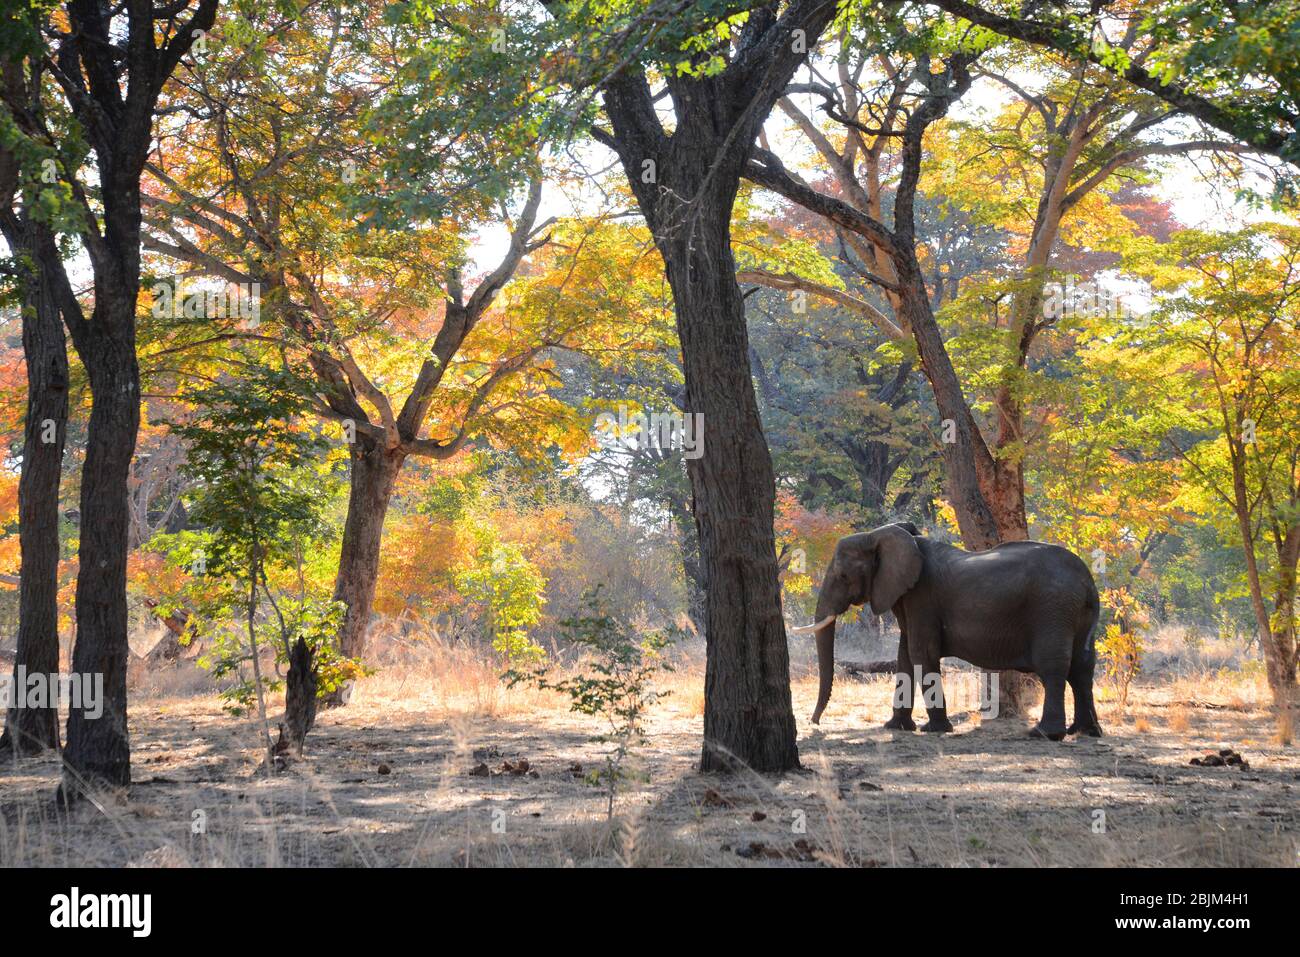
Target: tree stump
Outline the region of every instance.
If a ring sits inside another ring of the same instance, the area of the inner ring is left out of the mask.
[[[313,726],[316,718],[318,681],[313,662],[313,654],[303,638],[299,637],[291,652],[289,669],[286,680],[286,706],[284,719],[280,726],[280,737],[274,749],[278,755],[292,748],[298,757],[302,756],[305,737]]]

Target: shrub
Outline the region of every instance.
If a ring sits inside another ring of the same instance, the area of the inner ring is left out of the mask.
[[[1119,692],[1120,708],[1126,708],[1130,685],[1139,673],[1144,649],[1140,633],[1147,623],[1147,618],[1137,600],[1127,589],[1119,588],[1105,590],[1101,595],[1102,605],[1113,613],[1113,620],[1107,624],[1097,648],[1107,677],[1114,682]]]
[[[592,740],[611,746],[604,756],[604,768],[586,776],[591,784],[607,788],[607,814],[611,819],[617,792],[621,782],[633,776],[627,765],[634,750],[644,742],[643,722],[650,705],[671,692],[655,690],[653,682],[656,675],[673,669],[664,656],[665,649],[681,634],[676,630],[639,637],[626,624],[615,619],[601,600],[599,587],[584,596],[587,614],[563,620],[560,627],[574,645],[591,653],[588,669],[556,680],[549,666],[539,666],[529,671],[509,670],[502,677],[509,688],[522,683],[568,696],[571,712],[604,718],[609,730]]]

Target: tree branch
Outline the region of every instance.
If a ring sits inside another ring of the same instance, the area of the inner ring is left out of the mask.
[[[764,270],[739,270],[736,274],[737,282],[750,282],[770,288],[784,291],[802,290],[842,306],[866,317],[888,337],[897,341],[907,340],[906,333],[883,313],[864,299],[842,290],[800,277],[792,273],[774,273]]]

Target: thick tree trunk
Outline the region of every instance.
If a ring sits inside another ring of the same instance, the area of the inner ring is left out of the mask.
[[[701,149],[699,176],[675,194],[696,197],[695,207],[674,220],[678,228],[658,237],[673,292],[685,374],[688,413],[704,416],[703,456],[688,461],[704,579],[708,586],[705,603],[707,650],[702,771],[746,767],[763,772],[796,768],[798,760],[773,525],[775,488],[771,458],[761,426],[750,370],[747,328],[730,245],[729,220],[735,191],[703,186],[711,151]]]
[[[400,452],[386,450],[371,438],[358,433],[356,443],[351,450],[350,494],[333,600],[343,603],[347,609],[339,637],[339,650],[346,657],[360,657],[364,654],[377,581],[384,523],[396,481],[404,459]],[[329,706],[345,705],[350,698],[351,685],[344,685],[326,701]]]
[[[664,261],[674,300],[686,389],[686,413],[703,417],[702,456],[687,460],[704,577],[707,654],[702,771],[750,768],[771,773],[799,766],[773,523],[775,507],[774,475],[754,392],[745,315],[730,243],[730,220],[740,178],[762,124],[787,83],[836,14],[836,5],[813,0],[795,0],[780,11],[773,5],[754,8],[738,39],[732,60],[721,72],[691,78],[670,71],[668,83],[677,122],[671,134],[663,130],[644,68],[627,65],[603,84],[605,109],[614,131],[606,140],[614,146]]]
[[[68,410],[68,361],[63,324],[49,279],[41,270],[31,269],[25,277],[27,287],[22,316],[22,328],[28,399],[19,494],[19,527],[21,566],[18,631],[13,692],[19,696],[18,669],[28,674],[53,675],[59,672],[58,614],[59,492]],[[10,748],[14,754],[29,754],[59,746],[57,699],[45,707],[11,707],[7,713],[0,751]],[[35,255],[36,242],[25,242],[26,252]],[[45,228],[29,221],[25,229],[33,231]]]
[[[93,718],[85,708],[71,707],[67,724],[63,792],[66,798],[88,786],[126,787],[131,782],[127,721],[126,678],[128,654],[126,583],[129,512],[127,482],[139,424],[139,375],[134,342],[135,292],[129,289],[111,298],[101,285],[93,317],[73,338],[89,376],[92,400],[81,492],[81,536],[76,594],[77,628],[72,668],[85,681],[103,682],[102,712]]]
[[[1025,502],[1023,465],[1021,460],[1000,460],[995,461],[992,485],[985,496],[998,530],[999,542],[1022,541],[1029,539]]]
[[[72,670],[104,692],[91,713],[85,700],[70,707],[59,799],[70,804],[86,787],[125,787],[131,782],[126,695],[127,634],[126,573],[129,526],[128,479],[140,416],[139,372],[135,352],[135,315],[140,286],[141,178],[152,140],[154,112],[161,89],[195,40],[213,27],[219,0],[201,0],[182,31],[159,35],[148,5],[131,4],[119,20],[122,8],[80,0],[65,5],[70,25],[56,60],[79,87],[65,101],[89,140],[98,174],[95,221],[81,235],[94,275],[94,308],[87,322],[54,243],[43,243],[38,261],[45,281],[50,282],[91,385],[92,403],[82,481],[80,556],[76,596],[77,631]]]

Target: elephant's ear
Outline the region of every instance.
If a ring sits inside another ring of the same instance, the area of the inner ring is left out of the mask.
[[[872,608],[878,615],[888,612],[899,599],[916,584],[922,569],[922,555],[913,537],[906,529],[896,525],[882,527],[872,534],[875,538],[876,565],[872,581],[870,600]]]

